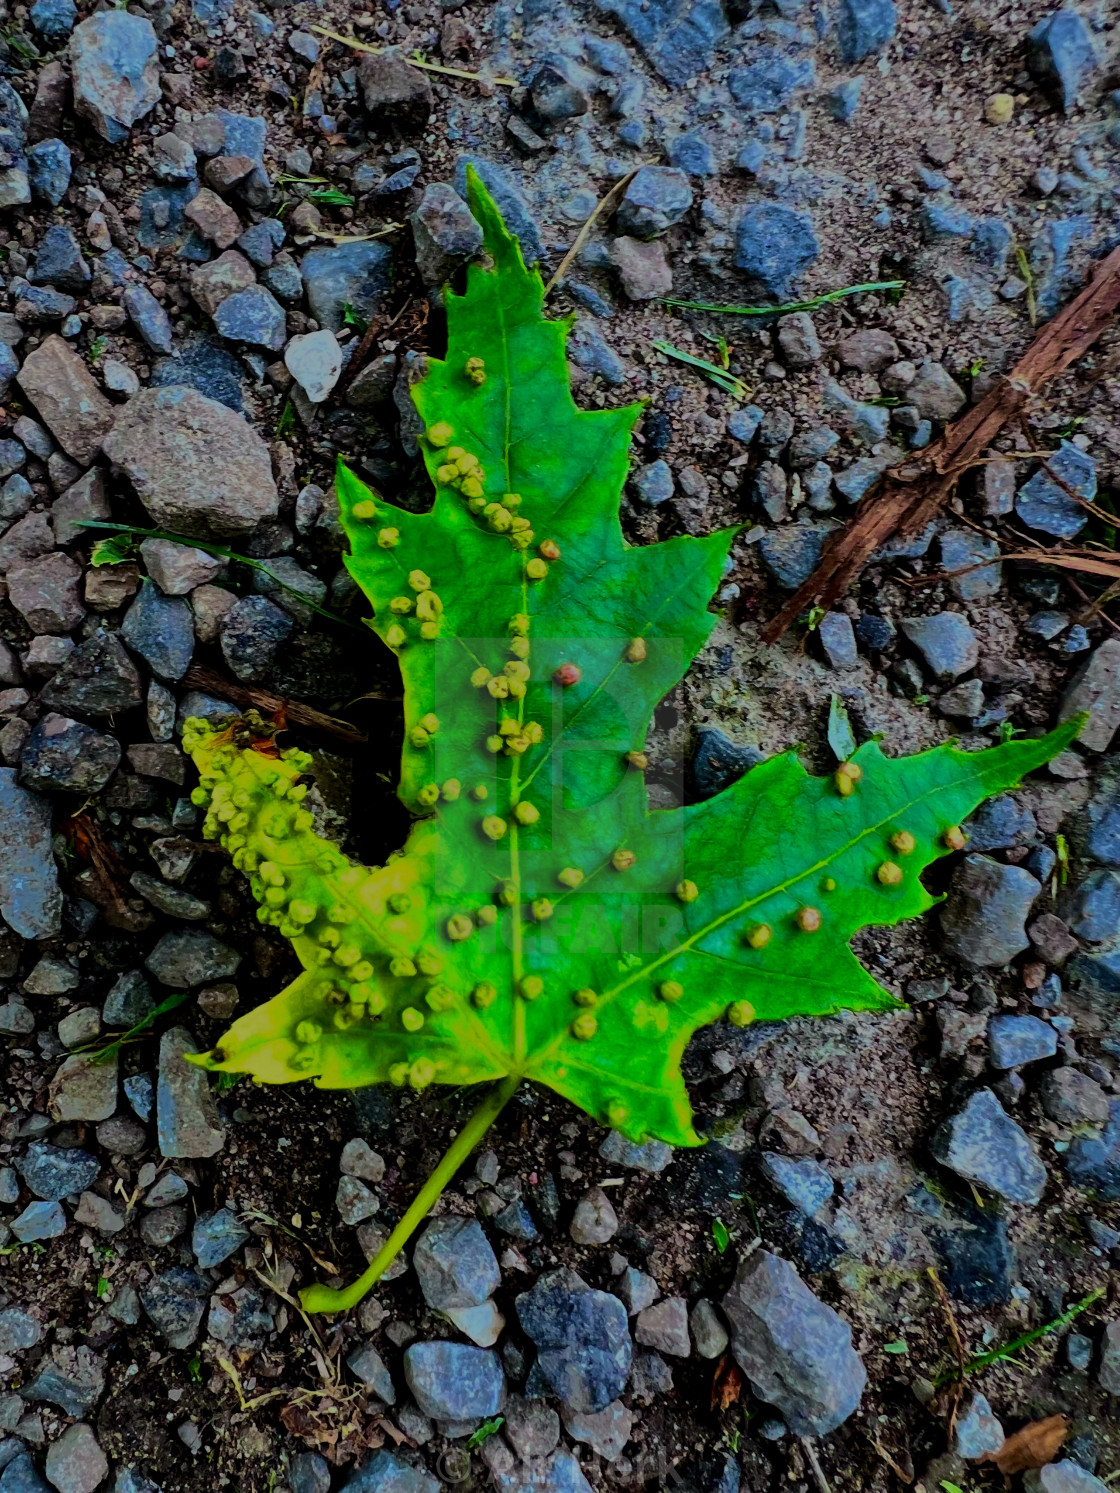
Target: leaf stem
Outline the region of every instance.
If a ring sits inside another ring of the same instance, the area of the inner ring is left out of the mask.
[[[520,1084],[520,1075],[510,1075],[492,1088],[471,1115],[364,1273],[347,1288],[340,1291],[317,1282],[300,1293],[301,1304],[308,1313],[332,1314],[348,1310],[360,1302],[393,1262],[439,1198],[460,1167],[489,1129]]]

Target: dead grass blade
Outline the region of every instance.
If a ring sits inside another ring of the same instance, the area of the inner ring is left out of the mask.
[[[480,83],[500,86],[517,87],[517,80],[503,77],[489,77],[462,69],[454,68],[432,63],[410,56],[403,58],[409,65],[418,69]],[[387,49],[358,41],[358,39],[338,33],[320,25],[314,25],[308,28],[316,33],[356,50],[375,55],[383,53]]]
[[[1093,278],[1070,304],[1047,324],[1009,375],[998,380],[985,397],[949,427],[936,442],[890,469],[859,503],[853,520],[831,538],[814,573],[790,598],[763,631],[764,641],[774,643],[806,608],[815,605],[827,608],[843,594],[877,548],[893,536],[916,533],[932,519],[954,490],[960,476],[982,457],[1006,423],[1022,413],[1031,397],[1083,355],[1101,335],[1120,302],[1120,251],[1118,247],[1095,267]]]
[[[566,253],[559,266],[544,288],[545,300],[556,285],[560,282],[567,270],[587,241],[595,224],[622,195],[641,167],[639,166],[615,184],[599,201],[580,229],[572,245]],[[653,164],[653,162],[644,162],[640,165]]]

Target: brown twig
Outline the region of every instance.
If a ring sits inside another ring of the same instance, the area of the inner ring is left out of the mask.
[[[934,1285],[947,1320],[957,1360],[959,1372],[954,1384],[948,1429],[950,1440],[952,1439],[965,1378],[968,1356],[963,1343],[950,1299],[935,1267],[929,1266],[926,1271]]]
[[[831,1489],[810,1438],[802,1436],[798,1439],[820,1493],[831,1493]]]
[[[860,502],[852,522],[832,536],[814,573],[793,595],[763,631],[765,642],[774,643],[807,607],[814,605],[828,607],[845,591],[877,549],[896,533],[906,535],[922,529],[937,513],[953,491],[960,476],[979,460],[1008,421],[1022,412],[1033,395],[1082,356],[1100,336],[1120,302],[1120,251],[1118,247],[1096,267],[1096,272],[1078,296],[1043,329],[1009,375],[998,380],[980,402],[950,426],[936,442],[890,469]]]
[[[183,681],[188,687],[217,695],[242,709],[252,707],[271,713],[284,709],[290,724],[355,745],[366,742],[367,735],[351,724],[302,703],[261,688],[232,683],[217,672],[203,665],[195,664],[188,669]],[[368,695],[363,698],[376,698]]]
[[[545,299],[560,282],[567,270],[589,238],[592,229],[598,220],[626,189],[641,167],[636,167],[612,187],[599,201],[581,227],[575,239],[555,272],[546,285],[543,293]]]

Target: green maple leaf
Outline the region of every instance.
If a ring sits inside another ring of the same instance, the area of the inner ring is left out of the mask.
[[[1048,736],[968,755],[949,746],[895,761],[868,742],[830,778],[811,777],[793,752],[764,762],[712,800],[680,810],[649,812],[643,775],[645,734],[655,705],[679,680],[715,625],[709,607],[734,530],[631,549],[622,538],[618,509],[638,407],[580,412],[571,398],[564,355],[569,322],[543,319],[543,290],[478,180],[469,180],[471,208],[485,231],[486,262],[469,267],[466,294],[447,293],[448,353],[414,389],[436,500],[422,515],[385,503],[340,465],[337,486],[352,573],[375,609],[372,627],[398,657],[404,684],[405,743],[399,793],[416,818],[404,849],[380,869],[355,865],[313,831],[299,780],[311,759],[189,723],[183,741],[199,766],[207,826],[251,877],[261,917],[291,939],[305,971],[282,993],[237,1021],[204,1065],[277,1083],[311,1078],[322,1087],[495,1083],[385,1247],[393,1254],[522,1079],[540,1081],[632,1139],[698,1145],[679,1060],[696,1029],[725,1017],[736,1024],[897,1004],[854,958],[848,942],[861,927],[915,917],[934,904],[919,874],[961,840],[956,828],[984,797],[1013,785],[1064,747],[1079,729],[1072,721]],[[313,1309],[340,1309],[361,1295],[313,1288],[304,1299]],[[380,1255],[358,1286],[377,1278]]]

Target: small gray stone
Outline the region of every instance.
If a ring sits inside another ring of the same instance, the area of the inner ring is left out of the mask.
[[[1068,441],[1062,440],[1058,451],[1047,458],[1046,465],[1041,467],[1019,488],[1015,501],[1015,511],[1028,527],[1061,539],[1074,539],[1089,521],[1089,512],[1065,488],[1071,489],[1087,502],[1091,502],[1097,493],[1096,464],[1090,456]]]
[[[698,1355],[707,1360],[719,1358],[728,1346],[729,1336],[713,1304],[705,1298],[700,1298],[693,1307],[690,1318],[690,1327],[694,1346]]]
[[[29,1146],[24,1156],[16,1161],[16,1165],[29,1189],[36,1197],[50,1201],[56,1201],[89,1188],[99,1176],[100,1165],[95,1157],[78,1148],[62,1148],[34,1140]]]
[[[312,1451],[297,1454],[290,1459],[287,1479],[292,1493],[330,1493],[331,1476],[329,1463],[319,1453]]]
[[[139,1294],[145,1311],[157,1330],[165,1336],[174,1349],[183,1349],[195,1343],[210,1292],[209,1284],[193,1270],[177,1266],[152,1277]]]
[[[167,355],[171,353],[173,344],[171,324],[166,312],[146,287],[138,285],[126,288],[123,298],[123,304],[133,325],[144,343],[152,353]]]
[[[201,1158],[213,1155],[223,1147],[225,1136],[206,1072],[186,1062],[185,1054],[199,1051],[191,1035],[183,1028],[172,1028],[161,1037],[156,1101],[159,1146],[162,1155],[169,1158]]]
[[[559,1441],[560,1420],[556,1411],[540,1400],[511,1395],[507,1400],[504,1408],[505,1420],[502,1428],[504,1436],[522,1462],[529,1462],[531,1458],[546,1457],[554,1451]]]
[[[625,1386],[631,1365],[632,1349],[625,1307],[616,1297],[589,1288],[574,1271],[563,1269],[542,1274],[531,1291],[516,1297],[517,1312],[523,1330],[538,1349],[538,1366],[550,1388],[571,1408],[583,1413],[600,1411],[616,1399]]]
[[[1027,61],[1030,72],[1040,84],[1056,97],[1064,112],[1068,113],[1077,103],[1079,94],[1087,78],[1099,65],[1089,30],[1082,16],[1072,9],[1062,8],[1040,20],[1029,34],[1027,46]]]
[[[1040,1469],[1027,1471],[1023,1480],[1023,1493],[1108,1493],[1109,1486],[1071,1458],[1051,1463]]]
[[[1039,1097],[1046,1115],[1058,1124],[1072,1126],[1089,1124],[1103,1127],[1109,1120],[1109,1097],[1098,1082],[1076,1069],[1067,1067],[1053,1070],[1044,1075],[1039,1086]]]
[[[230,1208],[222,1208],[213,1212],[200,1215],[194,1223],[191,1242],[192,1250],[200,1269],[209,1269],[221,1264],[237,1252],[250,1238],[249,1232]]]
[[[1083,712],[1088,712],[1088,718],[1079,733],[1078,740],[1092,752],[1106,752],[1120,723],[1120,639],[1110,637],[1100,644],[1069,684],[1059,712],[1059,720],[1066,721]]]
[[[69,633],[84,619],[85,611],[80,600],[81,569],[67,554],[55,552],[19,565],[10,570],[7,577],[9,598],[13,607],[18,611],[35,633],[55,636]]]
[[[678,1357],[688,1357],[692,1348],[689,1335],[687,1304],[681,1297],[670,1297],[646,1308],[637,1314],[634,1331],[635,1342]]]
[[[564,1426],[573,1440],[590,1446],[593,1452],[608,1462],[616,1461],[629,1439],[635,1416],[619,1399],[599,1412],[591,1413],[579,1413],[565,1406],[563,1414]]]
[[[1038,1202],[1046,1185],[1047,1173],[1029,1138],[1019,1125],[1007,1115],[992,1090],[984,1088],[974,1093],[962,1108],[939,1128],[930,1144],[935,1158],[956,1174],[1012,1202],[1034,1204]]]
[[[437,1421],[472,1422],[495,1414],[500,1408],[504,1396],[505,1380],[498,1355],[492,1351],[447,1341],[415,1343],[404,1352],[404,1371],[409,1387],[421,1411]]]
[[[767,1178],[799,1212],[808,1217],[814,1217],[831,1198],[834,1190],[833,1180],[827,1169],[811,1158],[795,1158],[772,1152],[762,1152],[762,1171]]]
[[[19,1389],[22,1399],[35,1403],[44,1402],[55,1406],[74,1419],[82,1419],[91,1413],[103,1394],[105,1387],[105,1360],[87,1347],[55,1344],[48,1356],[41,1360],[34,1380]]]
[[[650,239],[661,235],[682,218],[692,205],[693,195],[686,173],[674,167],[647,165],[639,169],[627,188],[615,217],[622,233],[638,239]]]
[[[967,1460],[979,1460],[995,1456],[1003,1446],[1005,1438],[1002,1426],[993,1413],[987,1399],[979,1393],[974,1393],[965,1409],[958,1415],[955,1432],[955,1450],[957,1455]]]
[[[259,679],[293,631],[292,619],[264,596],[255,595],[240,598],[225,615],[221,628],[221,644],[226,661],[237,678],[249,681]]]
[[[917,409],[921,417],[945,421],[953,418],[967,401],[967,396],[943,366],[939,362],[926,361],[918,370],[916,376],[906,387],[906,402]]]
[[[477,1220],[463,1217],[444,1217],[430,1223],[416,1245],[412,1260],[425,1300],[435,1310],[473,1307],[486,1302],[499,1287],[501,1278],[496,1256]]]
[[[819,246],[810,216],[778,203],[760,202],[747,207],[738,221],[735,236],[735,265],[760,286],[764,292],[778,300],[789,299],[797,282],[819,254]]]
[[[118,1091],[118,1063],[115,1056],[107,1060],[88,1053],[71,1055],[60,1065],[53,1078],[50,1089],[49,1109],[53,1118],[61,1123],[104,1120],[115,1114]]]
[[[611,1164],[652,1173],[661,1173],[673,1159],[674,1149],[665,1142],[653,1140],[640,1145],[627,1139],[618,1132],[612,1130],[599,1148],[599,1156]]]
[[[417,269],[425,286],[432,287],[442,285],[458,265],[475,255],[482,246],[482,230],[453,186],[442,181],[427,185],[416,209],[410,218],[415,248]]]
[[[801,1280],[792,1264],[760,1248],[742,1264],[722,1303],[732,1331],[732,1352],[759,1397],[775,1407],[796,1435],[821,1436],[834,1429],[856,1410],[866,1381],[866,1372],[851,1344],[851,1330],[835,1311],[819,1300]]]
[[[810,367],[821,359],[822,350],[811,316],[804,311],[782,317],[778,323],[776,333],[780,357],[787,367],[798,369]]]
[[[56,936],[61,930],[61,894],[57,880],[57,870],[51,848],[51,808],[46,800],[17,783],[15,769],[0,767],[0,913],[9,927],[22,938],[37,939]]]
[[[927,617],[904,618],[900,624],[903,633],[921,655],[928,670],[939,680],[950,682],[975,667],[979,657],[979,646],[974,632],[966,618],[958,613],[943,612]]]
[[[36,1319],[23,1309],[15,1307],[8,1307],[0,1311],[0,1353],[9,1354],[21,1352],[36,1346],[43,1336],[41,1324]]]
[[[121,628],[121,635],[130,649],[142,658],[159,678],[171,682],[181,679],[190,664],[194,647],[193,616],[188,602],[182,596],[166,596],[153,584],[145,582],[128,610]]]
[[[230,340],[273,351],[283,350],[287,337],[286,313],[271,292],[264,285],[254,284],[225,297],[213,313],[214,325],[222,336]]]
[[[107,1026],[129,1028],[141,1021],[152,1012],[155,1005],[147,982],[140,970],[133,970],[120,974],[107,994],[101,1017]]]
[[[59,1237],[66,1229],[66,1216],[58,1202],[52,1201],[31,1202],[10,1224],[11,1231],[22,1244]]]
[[[1057,1050],[1058,1034],[1052,1026],[1035,1016],[1001,1014],[992,1018],[988,1025],[989,1048],[992,1066],[998,1069],[1009,1069],[1054,1056]]]
[[[574,1242],[584,1245],[599,1245],[605,1243],[617,1233],[619,1225],[617,1214],[605,1192],[599,1186],[589,1190],[576,1206],[569,1229],[570,1235]]]
[[[397,1396],[391,1376],[381,1356],[371,1344],[363,1344],[348,1355],[347,1364],[357,1379],[386,1405],[395,1405]]]
[[[320,325],[334,332],[341,330],[347,305],[366,322],[373,320],[390,282],[391,252],[384,243],[365,242],[310,249],[304,256],[300,268],[311,314]],[[414,75],[416,69],[406,68]]]
[[[440,1493],[441,1483],[421,1466],[413,1465],[394,1453],[381,1449],[363,1460],[356,1471],[348,1478],[338,1493]]]
[[[81,723],[51,711],[32,730],[22,752],[20,762],[20,781],[26,786],[41,791],[55,791],[93,794],[103,788],[118,767],[121,754],[120,746],[114,737],[104,735]]]
[[[948,897],[941,910],[941,923],[947,945],[953,953],[970,964],[985,967],[1002,967],[1030,945],[1024,923],[1041,889],[1041,883],[1022,867],[1005,865],[978,854],[969,854],[954,873]]]
[[[112,145],[124,141],[135,122],[146,115],[160,99],[157,37],[150,21],[124,11],[112,10],[95,14],[77,26],[70,37],[69,50],[75,111],[92,122],[100,135]]]
[[[998,542],[969,530],[955,529],[944,532],[940,538],[940,556],[943,570],[951,575],[950,588],[958,599],[967,603],[980,602],[997,594],[1002,585],[1002,570],[999,564],[982,564],[986,561],[998,560],[1000,549]]]
[[[851,620],[845,613],[833,611],[825,614],[818,626],[818,634],[822,648],[831,668],[838,671],[851,671],[858,667],[859,659],[855,636]]]
[[[286,367],[312,404],[321,403],[333,389],[341,373],[342,365],[342,354],[333,332],[325,329],[293,337],[285,348],[284,359]]]
[[[360,1180],[351,1176],[341,1176],[336,1191],[336,1206],[339,1216],[343,1223],[349,1226],[355,1226],[374,1216],[379,1211],[379,1201]]]
[[[671,470],[664,460],[658,459],[653,462],[635,469],[630,476],[630,484],[638,500],[647,507],[657,507],[673,497],[675,486]]]
[[[69,1426],[48,1448],[45,1467],[47,1479],[61,1493],[94,1493],[109,1472],[108,1461],[91,1427],[83,1422]]]

